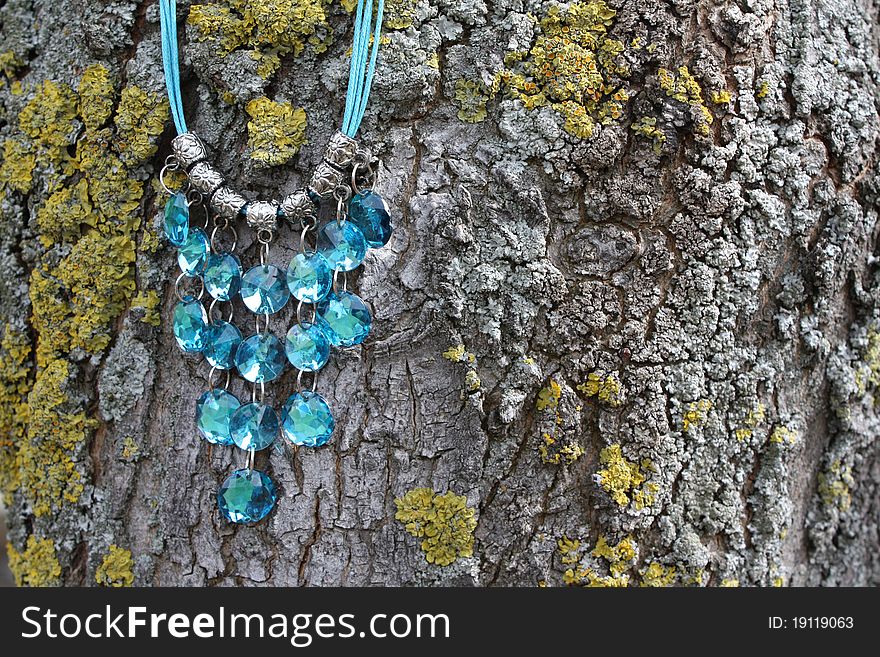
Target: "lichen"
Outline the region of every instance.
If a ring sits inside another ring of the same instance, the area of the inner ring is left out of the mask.
[[[539,447],[539,453],[543,462],[547,464],[558,464],[563,463],[569,465],[575,462],[583,455],[584,451],[583,447],[578,443],[571,441],[563,441],[560,445],[558,439],[548,433],[542,435],[542,443]]]
[[[31,359],[32,347],[28,335],[6,324],[0,342],[0,494],[10,497],[19,484],[19,473],[17,465],[17,455],[22,443],[26,439],[29,413],[27,402],[27,395],[31,387]]]
[[[594,397],[604,404],[616,408],[622,403],[622,387],[620,381],[614,373],[604,374],[597,372],[592,372],[588,374],[586,382],[578,385],[577,389],[582,392],[585,396],[592,398]]]
[[[610,38],[607,33],[617,13],[602,0],[589,0],[585,2],[573,2],[563,9],[557,5],[551,5],[545,17],[539,21],[539,35],[528,52],[509,52],[504,56],[505,68],[496,73],[493,88],[480,90],[490,97],[502,88],[507,96],[519,100],[528,111],[548,105],[564,119],[563,129],[575,138],[584,139],[591,137],[597,124],[606,125],[619,120],[623,114],[623,104],[630,98],[622,83],[629,75],[629,69],[620,57],[624,50],[624,43]],[[479,112],[466,112],[466,117],[481,116]],[[476,89],[468,89],[472,95]]]
[[[467,370],[465,374],[465,385],[468,392],[473,393],[479,392],[482,386],[482,382],[477,371],[477,360],[475,354],[468,352],[463,344],[451,347],[441,354],[445,359],[457,363],[462,363],[467,366]]]
[[[852,504],[851,488],[854,484],[851,467],[843,464],[840,460],[834,460],[826,471],[820,473],[818,477],[818,492],[823,502],[830,507],[835,508],[842,512],[848,511]]]
[[[731,101],[732,98],[730,92],[726,90],[722,90],[720,91],[714,91],[710,93],[710,99],[713,104],[720,105],[728,105]]]
[[[654,498],[659,487],[651,481],[642,487],[648,476],[644,473],[652,470],[653,466],[649,460],[645,459],[639,464],[629,461],[623,456],[621,444],[614,444],[604,448],[600,452],[600,463],[603,467],[596,474],[596,481],[611,497],[620,507],[628,506],[632,498],[637,511],[653,504]]]
[[[784,425],[777,425],[770,434],[769,442],[775,444],[785,444],[792,445],[797,443],[798,433],[792,429]]]
[[[99,585],[118,588],[132,586],[134,579],[132,553],[128,550],[111,543],[108,553],[103,558],[101,563],[96,570],[95,579]]]
[[[440,566],[448,566],[460,557],[470,557],[473,553],[474,532],[477,523],[474,509],[468,506],[466,498],[449,491],[442,495],[429,488],[417,488],[408,492],[401,498],[394,499],[397,510],[395,518],[404,524],[406,531],[415,537],[423,539],[420,545],[428,562]]]
[[[283,164],[291,160],[305,142],[306,114],[302,108],[295,107],[289,102],[275,102],[265,97],[261,97],[248,102],[246,110],[250,118],[247,124],[249,138],[248,143],[252,160],[264,166],[275,166]]]
[[[701,399],[697,401],[690,403],[683,416],[682,423],[682,430],[687,433],[691,428],[702,425],[713,406],[711,400],[705,399]]]
[[[131,310],[142,310],[141,321],[156,327],[161,326],[161,317],[159,312],[161,299],[155,290],[149,290],[145,292],[141,291],[131,300]]]
[[[224,57],[240,49],[248,51],[254,59],[260,62],[258,73],[264,78],[269,78],[280,66],[280,58],[289,54],[300,55],[308,43],[318,52],[323,52],[331,41],[332,33],[327,23],[326,9],[329,0],[223,0],[219,2],[193,5],[190,9],[188,23],[195,28],[197,41],[211,43],[217,56]]]
[[[675,566],[666,566],[657,562],[651,562],[646,568],[641,571],[642,578],[640,584],[641,587],[668,587],[673,585],[675,581],[677,573]]]
[[[563,582],[570,585],[581,585],[589,587],[627,587],[630,578],[627,572],[631,567],[637,556],[634,540],[631,536],[627,536],[614,545],[609,544],[608,539],[604,536],[600,536],[595,547],[589,554],[595,559],[603,559],[607,564],[609,575],[600,575],[592,564],[580,565],[583,558],[579,551],[580,542],[565,538],[557,543],[563,565],[574,565],[563,573]]]
[[[558,407],[561,396],[561,388],[558,382],[551,378],[547,385],[538,392],[536,403],[536,407],[538,411],[550,411],[554,410]]]
[[[635,133],[651,140],[653,153],[660,154],[666,141],[666,135],[661,129],[657,127],[657,121],[656,117],[642,116],[631,124],[630,127]]]
[[[10,543],[8,547],[9,567],[12,572],[18,586],[39,587],[55,586],[59,584],[62,569],[58,560],[55,546],[51,539],[45,538],[38,538],[32,534],[27,539],[25,549],[19,553]]]
[[[474,80],[460,79],[456,81],[454,99],[459,108],[457,115],[460,120],[469,123],[476,123],[484,121],[487,115],[487,103],[490,99],[490,95],[481,82]]]
[[[664,68],[659,68],[658,73],[661,88],[667,96],[691,108],[695,134],[707,137],[710,133],[710,127],[713,122],[713,116],[704,102],[702,88],[686,66],[680,66],[675,73]]]
[[[417,0],[385,0],[384,8],[385,16],[383,23],[383,27],[390,29],[404,29],[412,26],[416,13]]]

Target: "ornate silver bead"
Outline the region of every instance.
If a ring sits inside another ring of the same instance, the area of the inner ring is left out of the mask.
[[[208,163],[203,161],[197,163],[189,170],[188,175],[190,182],[195,189],[207,197],[210,197],[224,182],[223,176]]]
[[[183,169],[188,169],[194,164],[207,159],[207,151],[205,145],[198,136],[191,132],[187,132],[179,135],[173,139],[171,143],[172,151],[176,160]]]
[[[247,215],[247,224],[256,231],[264,230],[273,231],[277,228],[277,214],[278,208],[276,204],[263,201],[256,201],[248,204]]]
[[[309,189],[322,197],[329,196],[343,180],[344,176],[343,172],[323,160],[316,168],[309,184]]]
[[[294,221],[301,220],[307,217],[312,217],[316,215],[316,209],[306,190],[297,190],[284,198],[281,204],[282,209],[289,220]]]
[[[220,186],[210,198],[210,204],[221,217],[232,220],[236,218],[242,207],[247,204],[247,199],[226,186]]]
[[[331,137],[324,154],[324,160],[330,164],[343,169],[349,166],[357,149],[357,142],[340,131],[336,131]]]

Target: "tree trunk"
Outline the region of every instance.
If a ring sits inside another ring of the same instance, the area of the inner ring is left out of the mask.
[[[216,488],[243,460],[241,450],[204,443],[194,427],[195,401],[208,385],[205,361],[179,352],[170,326],[177,266],[160,227],[164,193],[157,179],[173,133],[164,96],[157,4],[151,0],[8,0],[0,2],[2,131],[0,474],[8,516],[10,565],[19,585],[878,585],[880,294],[877,280],[880,5],[876,0],[583,0],[561,5],[531,0],[390,0],[379,69],[361,135],[381,161],[377,186],[393,210],[395,233],[387,247],[372,251],[350,284],[374,309],[373,331],[364,346],[334,354],[316,383],[337,417],[332,443],[314,450],[280,446],[257,455],[257,465],[279,483],[279,504],[267,520],[252,526],[229,525],[216,510]],[[209,145],[215,167],[250,198],[282,198],[309,177],[342,114],[351,34],[351,2],[218,0],[200,6],[179,2],[184,101],[189,127]],[[269,256],[284,265],[298,247],[298,233],[283,226]],[[290,372],[266,391],[276,408],[296,389],[296,375]],[[238,244],[245,268],[257,261],[254,235],[242,225]],[[295,316],[292,305],[270,324],[280,337]],[[243,398],[251,392],[234,376],[231,389]],[[238,327],[250,331],[245,309],[238,308]]]

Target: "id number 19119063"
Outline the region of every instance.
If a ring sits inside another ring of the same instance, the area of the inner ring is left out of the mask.
[[[799,616],[787,618],[776,616],[770,616],[768,619],[768,627],[771,629],[852,629],[854,626],[854,618],[849,616],[843,617],[827,616]]]

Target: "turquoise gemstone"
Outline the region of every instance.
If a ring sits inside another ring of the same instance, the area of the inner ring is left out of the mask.
[[[362,232],[369,246],[376,248],[384,246],[390,240],[392,233],[392,228],[389,208],[383,198],[378,194],[368,190],[359,194],[355,194],[349,202],[348,212],[350,221],[356,225]]]
[[[285,349],[288,359],[293,366],[303,371],[315,371],[321,369],[326,363],[329,357],[330,349],[330,341],[318,326],[308,323],[293,325],[286,335]]]
[[[202,436],[209,442],[215,444],[228,445],[233,443],[230,430],[230,421],[233,415],[240,406],[240,401],[232,394],[222,389],[215,389],[203,393],[197,403],[196,419],[197,427]]]
[[[348,347],[363,343],[370,331],[372,320],[369,310],[364,302],[354,293],[343,292],[331,292],[317,307],[317,322],[333,346]]]
[[[259,522],[273,509],[277,499],[276,487],[270,478],[263,471],[242,469],[234,471],[223,483],[217,493],[218,506],[224,517],[231,522],[243,524]]]
[[[325,297],[332,287],[332,273],[328,262],[320,253],[299,253],[292,259],[287,272],[287,282],[290,292],[297,300],[309,303],[316,303]]]
[[[172,195],[166,203],[164,213],[164,231],[167,238],[171,244],[177,247],[183,246],[187,241],[189,230],[189,207],[184,193],[177,193]]]
[[[209,243],[206,233],[200,228],[195,228],[190,231],[185,243],[179,248],[178,255],[178,263],[180,268],[183,273],[189,276],[201,275],[204,270],[209,251]]]
[[[352,223],[347,221],[341,225],[336,221],[330,221],[319,231],[317,243],[319,253],[324,256],[331,268],[338,271],[351,271],[361,264],[367,252],[367,243],[359,228]]]
[[[269,382],[280,376],[284,369],[285,363],[285,353],[280,341],[272,334],[257,334],[251,336],[240,343],[235,353],[235,365],[242,377],[251,382]]]
[[[320,394],[309,391],[302,391],[291,396],[284,405],[282,412],[282,433],[292,444],[313,447],[318,447],[328,442],[335,426],[335,421],[328,405]]]
[[[271,445],[277,436],[279,428],[279,419],[274,410],[268,405],[256,403],[249,403],[239,407],[232,416],[230,423],[230,432],[233,442],[242,449],[259,451]]]
[[[234,356],[242,338],[240,331],[235,325],[223,320],[218,320],[209,325],[207,343],[203,352],[206,359],[211,366],[224,370],[230,369],[235,365]]]
[[[257,314],[270,314],[281,310],[289,300],[290,292],[287,286],[285,274],[277,267],[273,265],[257,265],[246,272],[242,278],[240,294],[247,308]]]
[[[242,271],[240,262],[236,256],[226,253],[224,254],[210,254],[207,259],[203,275],[205,288],[209,295],[220,301],[229,301],[237,295],[240,289]]]
[[[208,319],[207,314],[201,302],[190,297],[186,297],[183,301],[177,302],[173,314],[173,332],[180,348],[187,353],[200,352],[205,348],[208,338]]]

